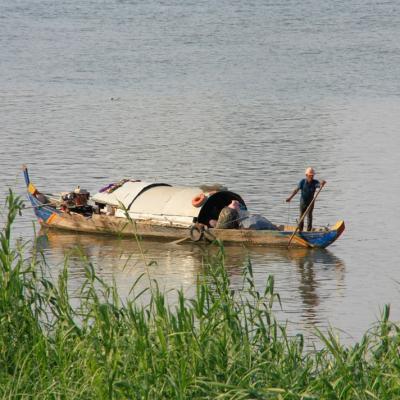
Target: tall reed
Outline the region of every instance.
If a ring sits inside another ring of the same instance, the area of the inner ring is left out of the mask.
[[[72,307],[68,286],[68,259],[57,281],[45,278],[43,261],[34,257],[25,260],[22,247],[12,246],[11,227],[23,203],[10,192],[7,201],[7,221],[0,237],[0,397],[6,399],[292,399],[400,399],[399,326],[389,321],[389,306],[384,309],[382,320],[369,330],[360,342],[350,347],[342,346],[332,332],[316,332],[324,346],[321,350],[310,351],[305,349],[302,335],[289,337],[284,326],[277,322],[272,311],[273,303],[281,300],[274,290],[273,276],[268,278],[262,291],[256,290],[250,261],[243,271],[243,285],[240,290],[232,290],[224,265],[224,248],[204,263],[204,274],[199,275],[194,298],[187,298],[178,290],[176,305],[169,305],[165,295],[153,280],[148,295],[150,299],[146,306],[140,301],[143,293],[135,289],[138,281],[133,284],[131,298],[122,303],[115,285],[108,285],[97,276],[92,265],[84,259],[86,279],[80,290],[80,304]]]

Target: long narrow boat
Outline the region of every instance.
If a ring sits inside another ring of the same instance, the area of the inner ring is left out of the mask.
[[[29,199],[35,214],[43,227],[79,232],[152,237],[169,240],[189,239],[194,241],[219,239],[225,242],[233,242],[254,245],[287,247],[290,239],[296,227],[281,225],[265,229],[260,229],[251,227],[235,229],[217,229],[209,226],[209,221],[217,219],[221,210],[233,200],[239,201],[242,209],[247,210],[247,207],[241,196],[222,187],[174,187],[164,183],[144,182],[136,180],[125,180],[107,186],[91,197],[82,190],[60,194],[45,194],[39,191],[30,180],[27,167],[23,166],[23,171]],[[290,243],[294,247],[325,248],[331,244],[341,235],[345,228],[344,221],[339,221],[331,228],[315,228],[309,232],[297,232]],[[87,196],[88,204],[81,199]]]

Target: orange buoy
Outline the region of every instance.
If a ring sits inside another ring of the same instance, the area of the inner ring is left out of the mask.
[[[203,205],[206,200],[206,197],[204,193],[200,193],[199,195],[195,196],[192,200],[192,205],[195,207],[199,207]]]

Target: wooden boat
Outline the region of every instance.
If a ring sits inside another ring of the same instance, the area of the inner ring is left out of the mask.
[[[76,196],[71,192],[64,194],[45,194],[39,191],[30,180],[28,170],[24,165],[23,170],[29,199],[35,214],[40,224],[45,227],[78,232],[109,234],[125,236],[134,235],[179,241],[185,239],[195,241],[206,240],[211,241],[217,239],[225,242],[242,243],[253,245],[288,247],[290,238],[297,227],[284,225],[274,226],[274,229],[218,229],[209,227],[209,221],[218,218],[219,212],[233,200],[238,200],[242,208],[247,210],[246,204],[239,195],[222,187],[217,188],[207,187],[175,187],[162,183],[125,180],[104,188],[90,198],[84,191],[77,191]],[[344,221],[339,221],[331,228],[315,228],[309,232],[296,232],[290,245],[294,247],[325,248],[331,244],[341,235],[345,228]],[[89,205],[81,199],[86,196],[89,200]],[[71,197],[75,197],[75,203],[69,204]]]

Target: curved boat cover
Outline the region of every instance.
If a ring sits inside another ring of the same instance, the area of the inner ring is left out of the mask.
[[[193,218],[199,215],[201,207],[196,208],[192,204],[192,199],[201,193],[201,189],[194,187],[182,187],[154,186],[138,195],[129,208],[129,216],[133,219],[149,219],[160,222],[188,225],[193,224]],[[121,217],[125,216],[123,210],[117,210],[115,215]]]
[[[121,203],[127,210],[132,203],[142,192],[151,187],[158,186],[170,186],[162,183],[152,183],[139,181],[135,182],[131,181],[128,181],[121,186],[110,193],[106,192],[100,192],[91,197],[92,200],[98,203],[103,204],[108,204],[116,207],[121,209]]]
[[[212,209],[217,208],[216,217],[218,216],[218,212],[233,199],[239,199],[244,204],[240,197],[234,193],[229,191],[217,192],[207,192],[198,187],[171,186],[166,184],[159,183],[137,182],[128,181],[111,193],[101,192],[94,195],[91,199],[97,203],[106,204],[116,207],[115,217],[127,218],[126,211],[127,209],[129,217],[135,220],[147,220],[156,222],[160,224],[180,226],[188,227],[194,222],[194,218],[198,219],[203,208],[204,210],[202,218],[209,219],[208,212]],[[206,197],[207,201],[200,207],[194,207],[191,202],[195,197],[203,193]]]

